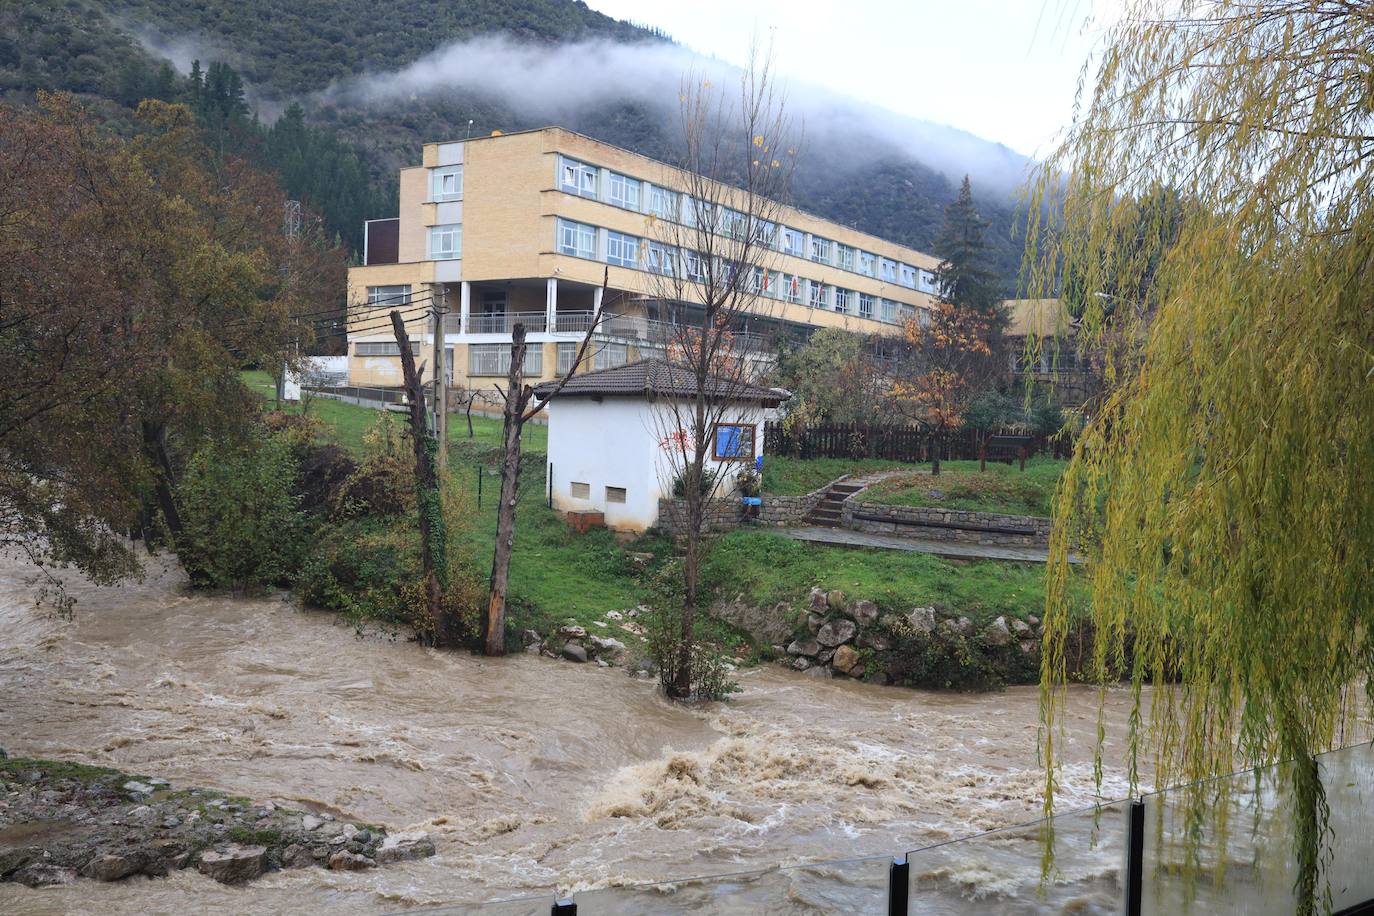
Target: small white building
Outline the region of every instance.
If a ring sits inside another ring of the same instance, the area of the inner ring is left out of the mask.
[[[548,405],[548,461],[546,484],[554,508],[560,512],[602,512],[608,528],[639,533],[657,523],[660,497],[669,497],[682,460],[673,457],[690,427],[684,420],[696,394],[696,378],[689,371],[661,360],[650,360],[575,376]],[[724,498],[736,494],[734,483],[738,471],[751,467],[762,452],[764,420],[789,394],[781,389],[763,388],[713,376],[708,387],[720,420],[713,426],[707,466],[722,477],[713,495]],[[537,394],[550,393],[557,383],[548,381],[536,387]]]

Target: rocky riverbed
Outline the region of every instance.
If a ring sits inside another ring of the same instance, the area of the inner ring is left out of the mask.
[[[9,757],[0,750],[0,882],[13,881],[33,888],[72,883],[81,877],[110,883],[138,876],[159,877],[190,867],[224,884],[241,884],[278,869],[313,867],[352,871],[434,855],[436,847],[425,832],[389,834],[381,827],[341,820],[328,813],[318,815],[205,789],[175,787],[166,779],[133,775],[111,769],[64,762]]]

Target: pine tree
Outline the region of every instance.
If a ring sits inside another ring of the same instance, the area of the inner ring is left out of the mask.
[[[965,175],[956,199],[945,208],[944,223],[935,245],[935,252],[943,260],[936,274],[942,300],[962,308],[969,308],[985,315],[995,328],[1001,325],[998,307],[999,297],[994,273],[992,269],[985,233],[989,223],[981,217],[973,200],[970,179]]]

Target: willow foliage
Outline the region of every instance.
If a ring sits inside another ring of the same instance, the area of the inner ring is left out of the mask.
[[[1303,0],[1197,3],[1136,0],[1108,37],[1096,76],[1064,141],[1033,182],[1026,279],[1036,294],[1061,292],[1081,320],[1080,343],[1104,359],[1109,388],[1094,409],[1056,499],[1042,678],[1048,813],[1056,785],[1065,670],[1070,543],[1080,545],[1089,561],[1098,676],[1127,671],[1136,701],[1127,739],[1131,780],[1147,765],[1160,786],[1278,761],[1297,806],[1298,897],[1305,912],[1324,906],[1320,864],[1330,850],[1315,754],[1347,739],[1374,686],[1374,131],[1374,8],[1366,3]],[[1189,821],[1226,817],[1200,789],[1187,797]]]

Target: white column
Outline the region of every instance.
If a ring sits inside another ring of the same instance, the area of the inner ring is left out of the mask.
[[[593,320],[600,315],[602,309],[603,299],[603,288],[599,286],[594,289],[593,300]]]
[[[469,281],[461,281],[460,306],[460,333],[465,334],[469,333],[470,321],[470,296],[471,290]]]
[[[557,296],[558,290],[558,281],[555,276],[547,279],[546,300],[546,329],[550,332],[556,330]]]

